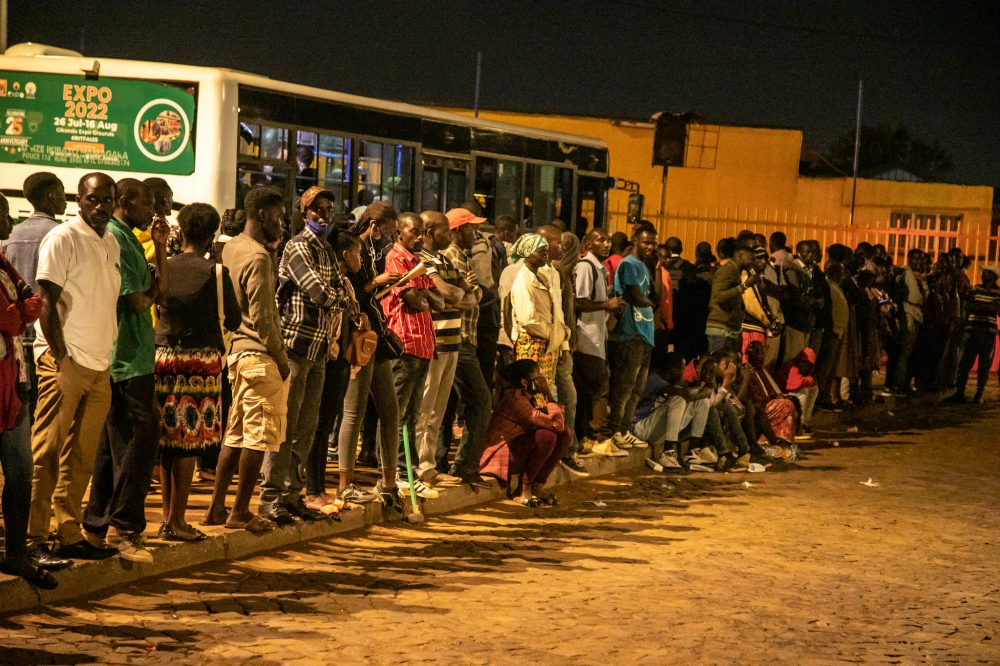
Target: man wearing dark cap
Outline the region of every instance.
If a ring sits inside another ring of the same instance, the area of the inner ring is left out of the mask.
[[[269,451],[265,456],[262,469],[264,480],[261,486],[259,514],[279,524],[291,524],[295,516],[308,520],[321,519],[323,515],[306,507],[301,497],[302,479],[298,471],[306,462],[314,438],[322,396],[332,318],[347,308],[349,300],[343,278],[326,238],[334,227],[334,193],[313,185],[301,195],[301,204],[305,225],[304,229],[286,244],[279,267],[277,296],[283,340],[288,354],[290,381],[287,403],[287,421],[286,436],[277,451]]]

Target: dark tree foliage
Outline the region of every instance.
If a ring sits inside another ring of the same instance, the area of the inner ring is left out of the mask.
[[[859,156],[859,176],[871,176],[896,168],[907,171],[924,180],[931,181],[945,181],[954,166],[952,157],[936,140],[932,142],[911,136],[906,124],[881,121],[871,125],[862,125]],[[804,156],[802,170],[805,175],[823,176],[850,175],[853,169],[855,130],[850,128],[834,138],[820,156],[814,152],[810,157]]]

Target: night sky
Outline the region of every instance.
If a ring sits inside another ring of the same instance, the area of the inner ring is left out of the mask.
[[[436,105],[473,106],[476,51],[484,52],[481,108],[646,119],[656,111],[692,111],[716,122],[803,128],[807,145],[818,146],[854,123],[858,77],[865,80],[865,121],[890,120],[906,122],[914,136],[939,141],[955,157],[954,182],[1000,186],[1000,2],[995,0],[931,2],[899,0],[893,2],[817,0],[725,2],[721,0],[691,0],[678,2],[569,0],[354,2],[221,0],[105,2],[54,0],[10,0],[9,44],[33,41],[79,50],[89,56],[168,61],[236,68],[284,80],[375,97]]]

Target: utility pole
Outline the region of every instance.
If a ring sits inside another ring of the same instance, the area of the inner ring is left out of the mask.
[[[475,86],[474,109],[474,114],[478,119],[479,109],[480,88],[481,76],[482,52],[477,52],[477,58],[476,73]]]
[[[8,5],[7,0],[0,0],[0,56],[7,50],[8,32]]]
[[[856,132],[854,150],[853,173],[852,193],[850,215],[849,225],[853,228],[855,209],[858,169],[860,138],[861,116],[862,110],[863,82],[859,78],[856,124]]]

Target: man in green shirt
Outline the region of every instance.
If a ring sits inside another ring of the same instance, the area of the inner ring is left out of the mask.
[[[167,289],[167,261],[166,242],[170,231],[166,220],[154,214],[154,198],[149,186],[127,177],[117,183],[115,212],[107,227],[121,247],[120,269],[121,285],[117,306],[118,335],[111,362],[112,402],[95,461],[90,496],[83,522],[86,539],[100,548],[107,538],[107,545],[118,549],[122,559],[138,562],[152,562],[152,556],[145,546],[141,536],[146,526],[144,504],[151,483],[158,445],[160,416],[155,397],[155,349],[151,307]],[[150,230],[155,250],[155,273],[151,269],[133,229]]]

